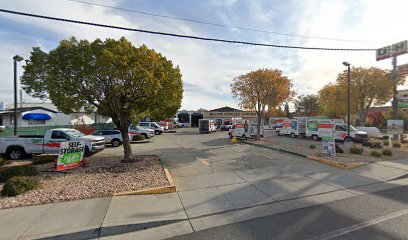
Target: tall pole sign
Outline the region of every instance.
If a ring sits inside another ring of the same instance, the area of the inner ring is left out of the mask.
[[[406,40],[390,45],[392,46],[387,46],[376,50],[376,60],[378,61],[390,58],[392,57],[392,64],[393,68],[392,73],[393,93],[392,108],[392,118],[395,119],[397,118],[398,102],[397,96],[398,92],[397,91],[398,71],[397,60],[397,56],[404,54],[408,52],[408,41]]]

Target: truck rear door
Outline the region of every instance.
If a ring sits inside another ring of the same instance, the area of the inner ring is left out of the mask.
[[[68,138],[68,136],[65,132],[57,130],[52,130],[52,132],[47,134],[46,135],[44,139],[44,153],[58,153],[61,142],[66,142]]]

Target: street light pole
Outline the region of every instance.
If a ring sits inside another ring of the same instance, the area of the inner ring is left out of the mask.
[[[17,62],[24,60],[21,56],[17,55],[16,54],[13,58],[14,62],[14,136],[18,135],[17,134]]]
[[[351,71],[350,66],[351,64],[347,62],[343,62],[343,65],[347,66],[348,70],[347,88],[347,133],[349,140],[350,138],[350,79],[351,75],[350,73]]]

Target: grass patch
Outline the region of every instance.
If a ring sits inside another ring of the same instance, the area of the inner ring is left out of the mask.
[[[138,141],[145,140],[145,137],[141,135],[138,134],[138,135],[133,136],[132,141]]]
[[[382,153],[376,150],[372,150],[374,151],[371,151],[370,155],[374,157],[381,157],[382,155]]]
[[[316,149],[316,145],[314,144],[310,144],[309,147],[311,149]]]
[[[15,196],[36,188],[39,186],[39,182],[37,178],[36,177],[28,176],[16,176],[7,180],[1,192],[2,196]]]
[[[350,148],[350,153],[353,154],[362,154],[364,150],[362,150],[364,149],[356,146],[352,146],[354,147]]]
[[[374,144],[372,142],[368,141],[367,142],[363,142],[362,145],[363,146],[370,147]]]
[[[382,143],[379,141],[376,141],[372,142],[372,143],[370,147],[374,149],[381,149],[382,147]]]
[[[399,141],[394,141],[392,144],[392,146],[396,148],[400,148],[401,147],[401,143],[397,142]]]
[[[392,151],[388,149],[384,149],[383,151],[382,149],[382,154],[385,156],[392,156]]]
[[[32,166],[28,165],[24,165],[26,166],[20,166],[10,167],[6,169],[0,171],[0,182],[5,182],[9,179],[16,176],[34,176],[38,175],[38,172],[36,168]]]

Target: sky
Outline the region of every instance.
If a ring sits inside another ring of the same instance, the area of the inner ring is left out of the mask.
[[[1,0],[0,8],[10,10],[125,27],[187,35],[272,44],[312,47],[351,48],[379,48],[408,39],[408,32],[403,29],[408,20],[408,0],[398,0],[388,1],[382,0],[301,0],[278,1],[274,0],[210,0],[204,1],[186,0],[81,0],[87,2],[112,6],[125,9],[244,28],[255,29],[263,31],[252,31],[151,16],[143,14],[65,0]],[[112,38],[118,39],[124,36],[136,46],[144,44],[165,56],[181,69],[184,88],[181,109],[196,110],[200,108],[211,109],[227,106],[238,107],[238,101],[232,98],[230,87],[233,78],[260,68],[279,69],[292,80],[294,89],[299,95],[316,93],[325,85],[336,80],[337,74],[344,70],[343,61],[349,61],[353,66],[378,67],[391,70],[391,59],[375,61],[375,52],[321,51],[264,47],[201,41],[72,24],[0,13],[0,101],[13,104],[13,64],[12,57],[17,54],[29,59],[31,47],[39,46],[46,51],[54,49],[61,40],[74,36],[78,39],[90,40]],[[23,102],[38,102],[42,101],[23,94]],[[398,57],[398,64],[408,63],[408,54]],[[18,64],[18,75],[22,76],[24,61]],[[274,34],[270,32],[307,36],[302,37]],[[335,41],[321,38],[340,39]],[[398,87],[404,90],[408,85]]]

